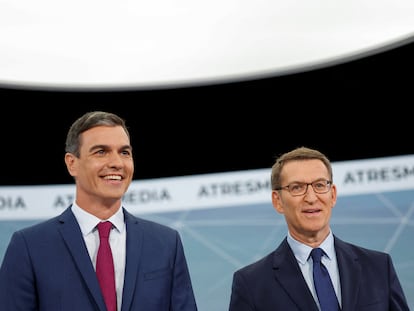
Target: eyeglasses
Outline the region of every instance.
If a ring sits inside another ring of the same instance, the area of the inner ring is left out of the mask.
[[[274,190],[287,190],[293,196],[298,196],[303,195],[307,192],[309,184],[310,185],[311,185],[315,193],[321,194],[326,193],[330,190],[332,185],[332,181],[328,180],[320,179],[321,180],[317,180],[310,183],[306,183],[296,182],[289,184],[289,185],[277,188]]]

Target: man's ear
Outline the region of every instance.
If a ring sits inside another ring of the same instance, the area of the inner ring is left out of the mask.
[[[278,190],[272,190],[272,195],[271,193],[272,199],[272,204],[274,208],[278,213],[283,214],[284,214],[283,206],[282,205],[281,198],[280,194]]]
[[[77,165],[76,157],[71,153],[66,153],[64,159],[67,169],[69,173],[72,177],[75,177],[77,174]]]

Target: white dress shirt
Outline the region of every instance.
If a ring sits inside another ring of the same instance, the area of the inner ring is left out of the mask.
[[[294,239],[288,231],[287,241],[291,248],[296,258],[300,268],[308,286],[309,287],[316,302],[319,308],[320,308],[313,280],[313,262],[310,256],[310,252],[312,251],[312,248]],[[340,305],[341,305],[341,292],[339,274],[337,262],[336,253],[334,247],[334,241],[332,232],[330,231],[328,237],[323,241],[319,247],[322,248],[326,255],[322,256],[321,261],[326,267],[330,275],[335,291],[337,297]]]
[[[106,220],[111,221],[113,225],[109,238],[109,242],[111,247],[114,263],[117,298],[117,307],[118,311],[121,311],[125,266],[126,256],[126,227],[124,221],[124,216],[122,207],[111,217],[108,219],[100,219],[82,209],[75,203],[73,203],[71,208],[79,224],[87,249],[94,267],[96,270],[96,258],[100,240],[97,228],[96,227],[99,222]]]

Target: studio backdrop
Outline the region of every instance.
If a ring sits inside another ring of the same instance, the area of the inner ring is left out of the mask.
[[[274,210],[271,203],[270,176],[271,168],[236,172],[133,181],[124,199],[124,206],[135,215],[165,224],[176,229],[181,233],[197,300],[200,311],[224,311],[228,309],[233,271],[256,260],[275,249],[288,232],[283,217]],[[414,155],[401,156],[339,162],[333,162],[334,180],[338,190],[338,200],[332,215],[332,229],[338,237],[363,246],[391,253],[411,309],[414,309],[414,252],[412,246],[412,238],[414,234]],[[39,186],[26,186],[0,187],[0,261],[3,257],[13,231],[61,213],[74,199],[74,185],[45,185]]]

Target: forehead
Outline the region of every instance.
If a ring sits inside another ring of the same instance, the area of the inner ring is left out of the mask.
[[[311,159],[309,160],[296,160],[287,162],[282,169],[281,176],[284,181],[304,181],[309,182],[315,180],[319,178],[324,178],[329,179],[329,174],[328,170],[322,161],[317,159]]]
[[[82,141],[82,145],[88,145],[86,146],[94,145],[98,145],[103,144],[103,145],[116,143],[118,145],[129,145],[130,141],[128,136],[124,129],[120,126],[97,126],[86,131],[81,134]]]

